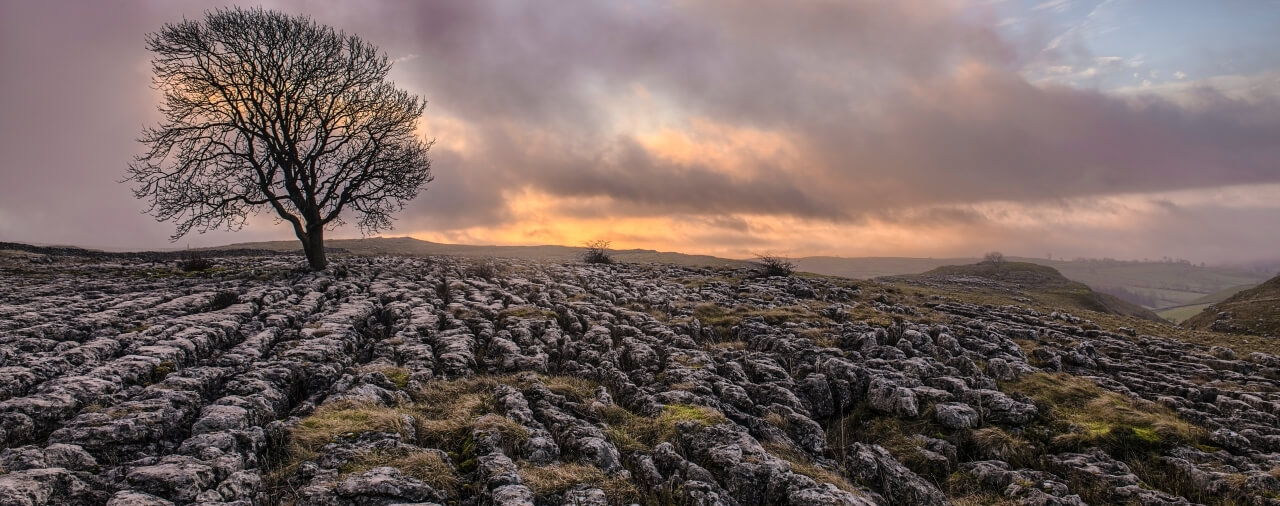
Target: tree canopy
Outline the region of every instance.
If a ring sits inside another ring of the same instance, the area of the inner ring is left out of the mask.
[[[363,233],[391,228],[391,217],[432,180],[427,153],[432,143],[419,138],[415,128],[426,102],[386,80],[393,62],[370,43],[304,17],[260,9],[231,8],[207,13],[204,19],[168,24],[145,39],[152,54],[153,83],[163,94],[163,124],[145,129],[140,141],[149,148],[129,165],[127,180],[135,182],[134,196],[150,201],[149,211],[159,220],[178,222],[173,241],[193,230],[240,229],[250,216],[267,209],[291,225],[314,269],[323,269],[327,263],[323,247],[324,230],[342,223],[350,213]]]

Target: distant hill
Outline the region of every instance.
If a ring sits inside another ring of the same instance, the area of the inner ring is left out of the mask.
[[[1241,291],[1219,303],[1210,305],[1198,314],[1185,321],[1183,325],[1189,328],[1274,337],[1280,335],[1280,275],[1252,288]]]
[[[1201,266],[1183,262],[1132,262],[1108,260],[1062,261],[1039,259],[1010,259],[1031,262],[1055,268],[1067,278],[1085,283],[1097,291],[1107,293],[1142,305],[1149,308],[1164,308],[1192,304],[1202,298],[1230,288],[1245,285],[1255,285],[1264,281],[1272,274],[1263,274],[1239,268]]]
[[[1152,309],[1176,307],[1196,303],[1200,299],[1234,287],[1252,286],[1267,279],[1267,275],[1239,268],[1199,266],[1183,262],[1139,262],[1108,260],[1065,261],[1036,258],[1009,257],[1010,261],[1031,263],[1051,267],[1068,279],[1083,283],[1100,292]],[[973,264],[979,260],[975,258],[878,258],[804,257],[796,260],[799,270],[821,274],[866,279],[885,276],[922,273],[941,266]]]
[[[1087,285],[1067,278],[1054,268],[1026,262],[1005,262],[998,263],[986,262],[966,265],[941,266],[921,274],[878,278],[885,281],[922,284],[926,285],[937,284],[955,287],[971,287],[977,290],[995,290],[1018,291],[1045,304],[1066,309],[1080,309],[1136,317],[1154,321],[1163,321],[1159,316],[1145,308],[1093,290]]]
[[[977,263],[978,258],[921,258],[899,257],[863,257],[855,258],[819,256],[794,259],[798,270],[812,273],[858,279],[870,279],[878,277],[921,273],[943,266]]]
[[[566,262],[580,259],[585,248],[552,245],[538,246],[485,246],[436,243],[408,237],[386,238],[375,238],[326,240],[326,247],[340,250],[359,255],[399,255],[414,256],[447,255],[481,258],[516,258],[545,261]],[[665,263],[689,266],[746,266],[748,261],[727,259],[704,255],[694,255],[638,249],[610,251],[611,256],[617,261],[632,263]],[[205,250],[238,249],[256,249],[280,251],[300,251],[302,246],[296,241],[272,241],[264,242],[240,243],[210,248]]]

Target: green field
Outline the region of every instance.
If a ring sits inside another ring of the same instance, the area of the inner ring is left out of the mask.
[[[1212,305],[1208,303],[1175,307],[1157,311],[1157,315],[1174,323],[1180,323],[1198,314],[1210,305]]]

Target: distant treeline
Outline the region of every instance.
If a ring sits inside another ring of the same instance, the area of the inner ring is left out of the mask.
[[[1145,259],[1137,260],[1120,260],[1107,257],[1101,258],[1096,258],[1076,257],[1070,262],[1087,263],[1116,264],[1139,264],[1146,263],[1173,264],[1189,266],[1197,266],[1187,259],[1164,257],[1158,260]],[[1198,267],[1206,267],[1205,262],[1199,262]]]

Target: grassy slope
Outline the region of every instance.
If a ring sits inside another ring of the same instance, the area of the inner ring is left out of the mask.
[[[1243,285],[1252,285],[1264,280],[1265,276],[1243,270],[1219,267],[1201,267],[1188,264],[1153,262],[1083,261],[1079,262],[1055,261],[1040,259],[1015,259],[1053,267],[1070,279],[1082,282],[1098,290],[1104,290],[1109,287],[1117,287],[1140,293],[1152,295],[1159,302],[1152,307],[1163,308],[1198,303],[1197,300],[1224,290]]]
[[[1168,308],[1157,311],[1158,315],[1167,320],[1177,323],[1181,323],[1190,318],[1198,314],[1213,304],[1222,302],[1239,292],[1258,286],[1251,284],[1249,285],[1241,285],[1232,287],[1204,296],[1192,301],[1185,305]]]
[[[898,293],[902,298],[901,302],[918,307],[941,300],[953,300],[967,303],[998,306],[1013,305],[1031,308],[1046,314],[1064,309],[1079,317],[1088,319],[1108,331],[1119,332],[1122,327],[1134,329],[1140,334],[1163,336],[1206,346],[1221,346],[1230,348],[1242,355],[1255,351],[1280,355],[1280,340],[1243,336],[1177,326],[1160,319],[1152,320],[1086,309],[1075,310],[1066,308],[1056,295],[1043,293],[1031,294],[1030,302],[1019,293],[979,290],[944,284],[925,285],[910,277],[892,277],[876,280]]]
[[[1188,264],[1152,262],[1090,261],[1065,261],[1010,257],[1011,261],[1031,263],[1054,268],[1068,279],[1081,282],[1099,291],[1116,288],[1151,296],[1157,302],[1151,307],[1164,308],[1206,302],[1198,299],[1216,295],[1222,291],[1243,286],[1251,286],[1264,280],[1265,276],[1238,269],[1215,267],[1204,267]],[[796,260],[799,269],[803,271],[861,279],[869,279],[875,277],[921,273],[946,265],[972,264],[978,259],[953,258],[949,259],[872,257],[866,258],[804,257]]]
[[[1280,336],[1280,275],[1253,288],[1241,291],[1223,301],[1207,308],[1184,322],[1185,327],[1199,329],[1209,329],[1218,318],[1219,313],[1228,313],[1230,324],[1236,328],[1232,332],[1268,336]]]
[[[1198,314],[1212,304],[1190,304],[1192,305],[1180,306],[1161,310],[1156,312],[1158,316],[1174,323],[1182,323]]]
[[[895,279],[910,282],[914,280],[924,281],[962,277],[973,277],[995,281],[1016,287],[1026,295],[1050,305],[1069,310],[1081,309],[1098,312],[1132,316],[1149,320],[1159,320],[1158,316],[1146,309],[1105,294],[1097,293],[1084,284],[1066,278],[1054,268],[1025,262],[1007,262],[996,264],[983,262],[979,264],[943,266],[916,276],[902,276]]]

